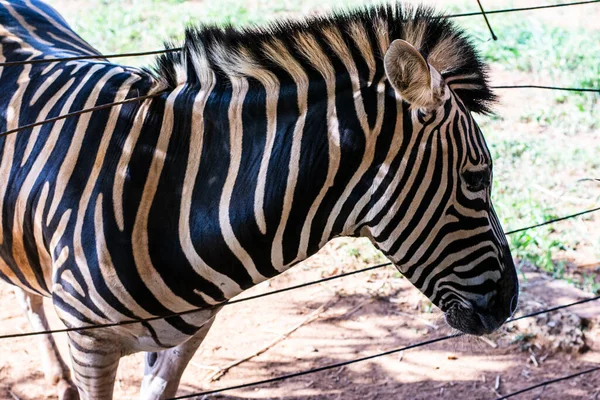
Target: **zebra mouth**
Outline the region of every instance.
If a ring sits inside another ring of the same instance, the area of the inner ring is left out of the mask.
[[[504,321],[504,319],[498,319],[494,316],[478,312],[473,308],[458,304],[453,304],[445,313],[445,320],[451,327],[467,334],[479,336],[491,333],[500,327]]]

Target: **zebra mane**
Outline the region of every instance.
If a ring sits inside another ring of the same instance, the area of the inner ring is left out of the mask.
[[[361,83],[371,83],[374,69],[383,74],[383,56],[394,39],[403,39],[415,46],[432,66],[441,73],[447,83],[471,111],[479,113],[488,113],[495,98],[488,83],[487,67],[463,30],[431,8],[422,6],[413,7],[400,4],[376,6],[306,18],[273,23],[264,27],[239,28],[204,25],[187,29],[182,51],[165,54],[158,57],[154,75],[162,87],[171,88],[184,84],[201,86],[217,76],[226,80],[234,77],[283,76],[281,65],[284,53],[292,63],[300,66],[308,76],[323,77],[316,71],[315,64],[325,54],[335,68],[344,67],[334,55],[341,45],[349,51],[357,65]],[[167,48],[173,48],[173,44],[167,44]]]

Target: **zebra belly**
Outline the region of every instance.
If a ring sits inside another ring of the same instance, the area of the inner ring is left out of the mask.
[[[123,354],[129,354],[142,351],[145,352],[153,352],[160,351],[180,345],[189,339],[194,335],[189,333],[184,333],[174,330],[172,326],[162,320],[149,323],[151,327],[152,331],[145,327],[122,327],[114,331],[116,338],[121,343]],[[204,324],[208,322],[217,314],[218,310],[205,310],[186,317],[187,322],[198,327],[196,331],[200,329]]]

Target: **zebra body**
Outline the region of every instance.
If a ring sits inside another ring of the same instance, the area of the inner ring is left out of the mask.
[[[450,325],[476,335],[496,329],[515,308],[517,285],[510,253],[490,201],[491,158],[471,113],[485,111],[492,96],[487,85],[484,67],[460,30],[428,10],[386,6],[349,14],[246,31],[208,27],[188,31],[182,51],[159,57],[156,71],[125,67],[102,60],[4,66],[0,71],[2,131],[79,110],[150,94],[154,97],[64,119],[0,138],[0,278],[25,290],[25,302],[37,295],[50,296],[61,319],[71,328],[197,310],[194,314],[132,325],[69,333],[75,380],[82,398],[110,398],[119,357],[137,351],[153,352],[147,358],[142,397],[159,398],[174,396],[181,373],[208,330],[220,303],[308,258],[334,236],[368,236],[416,286],[445,311]],[[38,0],[0,1],[1,62],[99,54],[67,27],[56,12]],[[65,397],[74,396],[66,371],[61,371]]]

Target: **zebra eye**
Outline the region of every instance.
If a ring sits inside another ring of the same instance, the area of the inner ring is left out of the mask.
[[[433,112],[428,111],[421,109],[420,108],[417,112],[417,116],[420,121],[425,121],[429,119],[433,114]]]
[[[462,175],[468,189],[473,192],[477,192],[482,190],[488,187],[490,183],[490,172],[489,168],[486,168],[482,170],[472,171],[464,171]]]

